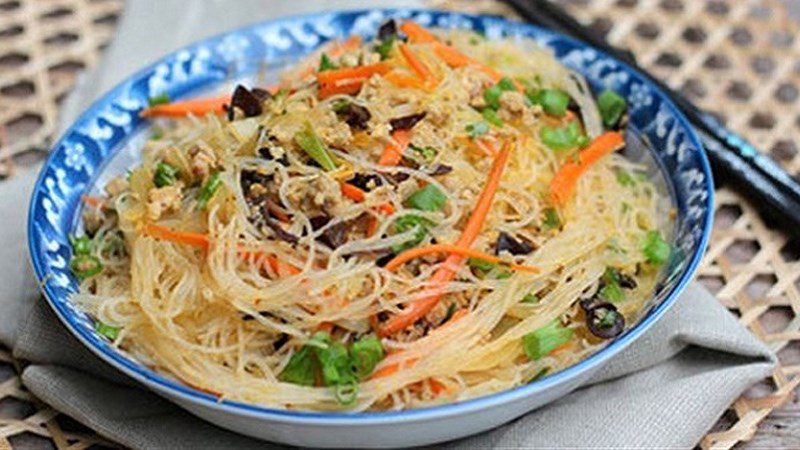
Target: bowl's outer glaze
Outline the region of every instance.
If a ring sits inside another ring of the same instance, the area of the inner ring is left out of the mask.
[[[36,183],[30,204],[28,229],[31,260],[48,302],[68,329],[94,353],[131,377],[209,421],[252,436],[290,444],[330,447],[421,445],[464,436],[494,427],[570,392],[588,378],[606,360],[637,338],[666,311],[692,276],[706,246],[711,227],[713,188],[709,164],[698,140],[688,123],[666,97],[635,71],[600,52],[571,39],[535,27],[498,18],[427,10],[367,10],[292,17],[261,23],[205,40],[169,55],[126,80],[90,107],[56,144]],[[519,388],[463,402],[411,411],[352,414],[287,411],[230,401],[219,402],[216,398],[152,371],[115,348],[93,330],[92,319],[69,302],[68,297],[78,286],[69,271],[70,248],[67,238],[78,222],[81,194],[93,185],[114,155],[141,134],[146,125],[137,115],[150,97],[167,91],[173,99],[252,74],[267,64],[297,59],[329,39],[356,34],[372,36],[379,25],[389,17],[412,18],[424,25],[467,28],[483,32],[489,40],[504,37],[529,37],[552,49],[563,63],[585,75],[594,89],[612,89],[629,99],[631,124],[651,143],[653,154],[666,181],[678,213],[673,236],[674,251],[662,282],[642,319],[605,348],[576,365]]]

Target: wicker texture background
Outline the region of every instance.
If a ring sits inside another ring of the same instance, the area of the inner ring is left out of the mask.
[[[782,5],[771,0],[561,0],[576,17],[605,34],[612,43],[632,49],[641,64],[709,110],[716,112],[722,120],[780,161],[792,173],[800,176],[800,38],[797,24],[791,21]],[[780,446],[800,448],[800,406],[793,395],[800,381],[800,243],[770,229],[747,202],[725,186],[717,190],[716,223],[708,253],[700,270],[700,280],[758,336],[778,352],[781,362],[774,374],[735,403],[700,444],[704,448],[759,448]],[[121,7],[121,0],[0,0],[0,175],[10,174],[15,164],[20,164],[47,148],[55,126],[58,103],[73,84],[77,72],[92,65],[111,36]],[[6,350],[0,349],[0,448],[83,448],[107,442],[32,398],[19,384],[17,363]],[[432,6],[514,15],[494,0],[429,0]]]

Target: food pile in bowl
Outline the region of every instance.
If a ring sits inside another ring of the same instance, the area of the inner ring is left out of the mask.
[[[72,237],[71,270],[82,282],[71,300],[95,319],[95,330],[144,364],[221,398],[287,409],[367,411],[399,410],[449,403],[510,389],[575,364],[624,332],[641,313],[669,256],[670,205],[641,165],[616,152],[625,146],[626,101],[613,91],[591,92],[583,77],[560,64],[550,52],[525,39],[489,41],[472,31],[425,29],[413,21],[387,21],[368,43],[357,37],[330,42],[283,74],[276,86],[237,86],[230,96],[177,101],[155,96],[141,115],[152,120],[152,136],[142,148],[141,164],[102,186],[102,195],[84,196],[83,231]]]

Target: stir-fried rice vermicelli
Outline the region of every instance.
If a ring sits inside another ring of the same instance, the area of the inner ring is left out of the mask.
[[[548,52],[527,41],[492,41],[466,31],[426,30],[413,23],[388,22],[369,43],[356,38],[328,44],[283,75],[280,85],[267,88],[237,86],[232,96],[177,102],[159,95],[142,114],[153,119],[154,135],[142,148],[142,164],[104,186],[104,195],[85,197],[84,236],[73,238],[72,270],[82,282],[72,300],[95,318],[97,330],[146,365],[224,399],[302,410],[394,410],[452,402],[509,389],[574,364],[617,336],[637,318],[671,249],[662,236],[667,222],[662,199],[638,165],[613,152],[624,146],[625,102],[611,91],[594,96],[580,76],[564,67]]]

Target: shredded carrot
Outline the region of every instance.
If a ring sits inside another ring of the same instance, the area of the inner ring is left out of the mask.
[[[176,117],[186,116],[190,114],[201,116],[210,113],[220,113],[224,112],[224,106],[231,102],[231,95],[218,96],[220,97],[195,99],[156,105],[145,109],[140,112],[140,117],[155,117],[159,116]]]
[[[484,187],[462,233],[455,244],[456,247],[469,248],[478,236],[491,207],[505,167],[513,146],[510,141],[506,141],[492,164]],[[381,325],[378,332],[381,336],[387,336],[406,328],[428,313],[438,302],[443,294],[434,290],[431,294],[416,300],[405,307],[400,313],[393,316]],[[465,257],[460,255],[451,254],[445,260],[441,267],[437,269],[431,277],[431,281],[434,286],[442,285],[451,281],[455,276],[455,270],[451,267],[463,264]]]
[[[318,82],[322,85],[331,85],[344,80],[360,79],[362,82],[375,74],[383,75],[391,70],[391,66],[385,62],[381,62],[373,64],[341,69],[329,70],[317,73],[316,77]]]
[[[595,163],[603,157],[623,147],[624,145],[624,138],[622,134],[618,132],[611,131],[600,135],[583,150],[579,152],[578,162],[568,162],[560,168],[551,181],[550,186],[550,196],[554,204],[563,204],[571,198],[578,180],[588,167]]]
[[[409,367],[413,366],[419,359],[419,357],[413,357],[404,360],[393,363],[388,364],[381,367],[374,371],[370,377],[370,379],[374,379],[387,377],[396,373],[402,368]]]
[[[484,138],[479,138],[474,140],[475,146],[479,148],[483,152],[487,155],[493,157],[497,155],[497,150],[492,144],[492,142]]]
[[[317,331],[323,331],[329,333],[331,333],[333,329],[334,325],[333,323],[329,322],[321,322],[317,327]]]
[[[411,132],[408,130],[397,130],[392,133],[392,140],[384,149],[379,161],[379,165],[390,166],[394,166],[400,163],[403,151],[408,147],[411,137]]]
[[[436,42],[437,38],[427,30],[416,22],[409,20],[400,25],[400,30],[406,34],[410,42],[415,43],[421,43]]]
[[[81,200],[86,204],[94,208],[99,208],[104,202],[102,198],[88,195],[82,195]]]
[[[433,44],[434,52],[447,64],[453,68],[457,68],[467,66],[472,66],[485,73],[495,82],[503,78],[503,74],[495,69],[468,56],[457,49],[438,41]],[[516,80],[513,81],[518,91],[524,91],[524,86]]]
[[[549,354],[551,356],[556,356],[563,353],[569,352],[577,347],[577,343],[574,339],[570,341],[565,343],[553,349]]]
[[[420,59],[417,56],[406,44],[400,44],[399,49],[407,62],[411,68],[422,81],[427,84],[433,81],[433,74],[424,62]]]
[[[375,217],[374,216],[370,216],[367,223],[367,227],[365,232],[367,237],[373,236],[377,231],[380,224],[379,220]]]
[[[358,203],[365,201],[365,192],[356,186],[345,182],[340,183],[340,188],[342,195]]]
[[[429,383],[431,390],[434,396],[438,396],[444,392],[450,393],[450,389],[449,389],[442,383],[430,377]]]
[[[392,71],[383,76],[385,79],[397,87],[404,88],[412,88],[416,89],[427,90],[428,87],[418,78],[414,76],[404,74],[396,71]]]
[[[446,253],[468,257],[475,258],[492,263],[505,265],[515,270],[533,273],[539,273],[540,269],[536,267],[507,262],[496,256],[484,252],[450,244],[433,244],[427,246],[409,249],[401,253],[387,263],[385,267],[388,271],[393,271],[409,261],[429,254],[442,253]]]
[[[143,232],[152,237],[172,242],[196,247],[207,250],[209,246],[209,240],[207,235],[202,233],[182,231],[175,230],[170,228],[148,223],[144,225]],[[292,275],[302,272],[292,265],[281,262],[276,256],[270,254],[266,255],[260,251],[252,251],[242,248],[238,248],[237,253],[240,257],[247,258],[259,258],[264,257],[266,262],[272,269],[272,270],[280,275],[287,273]]]
[[[388,202],[387,202],[376,206],[376,209],[381,212],[387,215],[389,215],[393,214],[396,210],[393,204]]]
[[[318,96],[321,100],[331,96],[340,94],[351,95],[357,94],[360,90],[365,80],[362,78],[356,78],[342,81],[337,83],[327,84],[323,84],[319,87]]]

